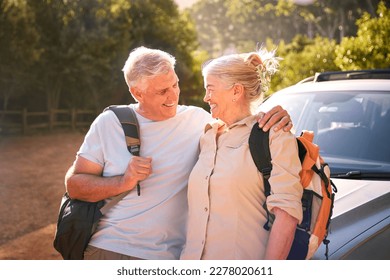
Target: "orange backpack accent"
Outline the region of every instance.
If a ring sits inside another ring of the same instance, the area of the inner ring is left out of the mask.
[[[327,246],[329,242],[327,238],[328,229],[332,214],[335,193],[337,192],[337,188],[330,179],[330,170],[328,165],[319,154],[319,147],[313,143],[314,133],[310,131],[303,131],[301,135],[297,139],[299,157],[302,165],[302,169],[300,173],[300,181],[304,189],[302,198],[303,220],[297,227],[294,240],[289,254],[287,259],[310,259],[323,241],[326,246],[325,256],[327,257]],[[249,139],[249,147],[254,161],[264,180],[265,197],[270,196],[272,189],[268,181],[270,177],[272,169],[271,156],[269,148],[269,134],[258,128],[257,122],[253,127]],[[268,231],[272,223],[273,217],[264,203],[264,207],[268,215],[268,219],[264,227]]]

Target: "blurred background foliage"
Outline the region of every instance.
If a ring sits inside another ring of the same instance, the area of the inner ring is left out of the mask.
[[[203,84],[200,72],[202,63],[211,58],[234,52],[250,52],[263,45],[270,49],[277,49],[277,55],[282,58],[280,70],[274,77],[269,94],[319,72],[335,70],[390,68],[390,13],[388,0],[315,0],[311,1],[273,0],[201,0],[181,11],[174,0],[0,0],[0,110],[28,108],[29,111],[75,108],[100,110],[110,104],[125,104],[133,101],[125,83],[121,69],[130,51],[140,45],[165,50],[177,58],[176,70],[180,79],[181,103],[203,106]]]

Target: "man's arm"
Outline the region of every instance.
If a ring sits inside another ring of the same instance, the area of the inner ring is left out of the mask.
[[[265,257],[265,259],[270,260],[281,260],[286,259],[288,255],[291,248],[292,243],[294,239],[296,227],[298,223],[298,220],[290,215],[285,211],[279,208],[275,207],[273,211],[275,215],[275,219],[271,229],[271,231],[268,242]]]
[[[111,177],[102,177],[103,170],[102,166],[86,159],[78,155],[74,163],[69,169],[65,177],[65,183],[66,189],[70,197],[81,200],[93,202],[108,198],[134,188],[137,184],[137,182],[146,179],[151,173],[151,158],[133,157],[131,159],[124,174]]]
[[[287,132],[290,131],[293,126],[290,116],[287,111],[283,109],[280,105],[274,106],[271,110],[266,113],[261,112],[258,114],[260,118],[259,117],[258,123],[259,121],[259,127],[263,129],[264,132],[268,131],[272,126],[276,124],[274,130],[277,131],[283,128],[283,130]]]

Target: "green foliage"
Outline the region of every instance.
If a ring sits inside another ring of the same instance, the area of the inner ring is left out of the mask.
[[[310,39],[305,36],[297,35],[290,44],[280,43],[277,50],[277,55],[282,58],[280,65],[280,70],[271,81],[271,93],[296,83],[310,76],[314,76],[316,72],[321,72],[339,70],[334,63],[335,54],[334,51],[336,44],[335,40],[331,40],[323,37],[317,37],[314,39]]]
[[[110,104],[128,103],[131,98],[123,77],[122,68],[131,49],[143,45],[154,48],[159,48],[169,52],[177,58],[177,70],[182,86],[183,97],[194,95],[194,87],[201,86],[193,73],[194,63],[192,54],[198,47],[194,25],[187,13],[180,13],[174,1],[170,0],[159,1],[153,0],[140,1],[136,0],[36,0],[32,1],[20,0],[0,0],[0,74],[0,95],[3,108],[18,108],[29,107],[29,110],[40,110],[70,107],[100,109]]]
[[[208,53],[210,57],[221,55],[221,51],[229,47],[229,44],[235,37],[236,30],[232,29],[233,25],[231,24],[230,19],[226,16],[227,10],[225,1],[221,0],[199,0],[189,9],[189,13],[195,23],[198,37],[197,37],[202,49]]]
[[[266,42],[268,49],[277,48],[277,55],[283,58],[280,64],[280,70],[273,78],[269,94],[277,90],[295,83],[317,72],[342,69],[383,68],[390,66],[390,19],[387,1],[378,6],[379,0],[366,1],[352,0],[316,0],[312,5],[300,6],[289,0],[225,0],[200,0],[190,9],[180,11],[173,0],[21,0],[0,0],[0,106],[4,109],[18,109],[26,107],[30,110],[44,110],[48,108],[68,108],[72,107],[100,109],[110,104],[129,103],[131,98],[121,70],[130,50],[141,45],[164,50],[174,55],[177,59],[176,69],[180,80],[181,94],[180,103],[202,105],[204,92],[200,65],[208,59],[230,52],[246,52],[255,50],[258,43]]]
[[[365,69],[386,68],[390,68],[390,10],[386,7],[383,1],[379,6],[377,12],[377,17],[373,18],[367,12],[357,21],[358,31],[356,37],[349,37],[345,38],[341,41],[340,45],[336,47],[336,56],[335,63],[343,70],[356,70]]]
[[[228,52],[246,52],[255,50],[257,43],[265,43],[268,49],[277,49],[277,55],[282,58],[280,65],[280,71],[273,77],[269,94],[298,82],[303,79],[313,75],[317,72],[332,71],[343,69],[337,60],[335,50],[339,48],[337,44],[343,37],[355,35],[357,29],[354,21],[365,22],[365,18],[374,17],[379,0],[369,1],[347,0],[343,1],[333,0],[318,0],[309,5],[298,5],[289,0],[281,0],[277,1],[267,0],[250,1],[234,0],[221,1],[217,0],[201,0],[189,10],[195,20],[202,49],[208,52],[210,56],[215,57]],[[372,24],[365,27],[377,35],[387,39],[367,39],[370,32],[365,32],[364,43],[357,41],[352,41],[348,49],[351,54],[353,49],[359,49],[363,46],[379,59],[383,59],[381,64],[373,62],[372,67],[389,66],[388,58],[389,34],[385,32],[384,21],[378,26],[378,22],[372,22]],[[354,54],[356,57],[367,60],[368,55]],[[377,43],[368,47],[368,40]],[[386,18],[384,10],[380,13]],[[374,47],[377,51],[371,51]],[[382,6],[386,5],[382,2]]]
[[[33,20],[31,13],[27,8],[25,1],[10,1],[0,0],[0,89],[0,96],[2,99],[2,109],[6,109],[10,101],[23,95],[28,90],[28,86],[20,81],[30,81],[30,74],[26,70],[38,59],[40,52],[37,43],[39,35],[35,29],[31,27]]]
[[[203,64],[210,59],[207,52],[198,50],[191,53],[194,60],[192,71],[194,75],[194,82],[186,86],[191,86],[190,90],[192,94],[185,96],[181,95],[181,102],[185,104],[190,104],[202,107],[208,111],[209,107],[203,100],[205,91],[203,85],[204,85],[201,70]],[[180,80],[180,88],[182,89],[184,84]]]
[[[121,10],[110,8],[123,1],[83,0],[85,1],[52,1],[30,2],[30,8],[35,12],[35,27],[40,34],[39,47],[43,50],[39,60],[34,66],[39,71],[35,72],[36,78],[35,91],[45,93],[47,108],[58,108],[62,102],[62,106],[98,108],[103,107],[106,100],[118,88],[120,69],[117,64],[118,56],[123,55],[123,44],[128,44],[130,39],[126,34],[125,29],[114,29],[118,19],[124,18],[123,14],[129,6],[124,5]]]
[[[263,42],[270,39],[276,42],[291,42],[297,34],[305,35],[311,39],[320,36],[339,42],[344,36],[352,36],[356,34],[355,20],[362,16],[364,11],[372,12],[380,0],[363,1],[355,0],[317,0],[308,5],[299,5],[290,0],[258,0],[254,1],[246,0],[200,0],[188,10],[195,21],[201,46],[213,57],[247,46],[247,42]]]

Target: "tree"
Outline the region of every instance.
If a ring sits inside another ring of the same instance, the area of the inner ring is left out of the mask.
[[[125,5],[127,1],[115,0],[108,1],[98,0],[89,0],[79,1],[75,0],[61,1],[42,0],[29,2],[30,6],[35,16],[34,27],[40,35],[39,46],[42,51],[38,61],[34,64],[36,78],[35,91],[43,93],[46,97],[46,109],[54,109],[65,105],[73,107],[93,108],[97,109],[102,107],[106,98],[111,95],[116,86],[120,72],[116,64],[118,55],[124,55],[120,51],[123,44],[128,44],[129,40],[124,31],[128,32],[129,23],[119,31],[114,29],[116,20],[120,19],[124,9],[129,9],[130,5]],[[115,64],[116,75],[112,73]]]
[[[334,62],[335,55],[334,50],[336,46],[336,41],[325,38],[319,36],[314,39],[309,39],[308,37],[298,34],[290,44],[280,43],[277,49],[278,50],[277,55],[282,58],[280,65],[280,70],[271,81],[271,90],[268,94],[294,84],[308,77],[313,76],[318,72],[332,71],[339,70],[339,69]]]
[[[14,99],[13,107],[28,107],[35,110],[46,110],[72,107],[101,109],[109,104],[129,102],[130,95],[121,70],[132,48],[143,45],[164,50],[174,55],[177,59],[177,70],[182,86],[182,102],[199,90],[200,86],[199,80],[193,70],[197,68],[192,55],[198,46],[194,26],[187,13],[180,13],[173,0],[158,1],[148,0],[143,1],[133,0],[36,0],[32,1],[18,0],[0,0],[0,25],[0,92],[5,108],[12,95]]]
[[[357,70],[364,69],[389,68],[390,62],[390,10],[386,6],[384,2],[381,2],[378,7],[377,13],[377,17],[371,17],[370,13],[365,13],[357,22],[358,31],[356,37],[348,37],[343,39],[340,44],[335,50],[336,54],[335,63],[343,70]]]
[[[359,0],[316,0],[308,5],[296,5],[293,0],[258,0],[254,1],[248,0],[201,0],[190,8],[191,15],[194,19],[202,48],[208,52],[213,58],[231,50],[237,50],[248,45],[248,42],[265,42],[268,38],[277,43],[283,41],[289,44],[297,34],[306,35],[310,40],[318,36],[325,37],[338,42],[345,36],[352,36],[356,34],[355,21],[366,11],[372,11],[377,5],[380,0],[363,1]]]
[[[318,36],[334,39],[340,42],[344,36],[350,36],[356,34],[355,20],[362,16],[363,12],[367,11],[372,12],[380,0],[370,0],[366,1],[356,0],[345,0],[341,1],[337,0],[317,0],[309,5],[296,5],[292,6],[291,13],[297,15],[301,18],[301,24],[306,28],[304,33],[310,38]],[[277,1],[280,2],[292,2],[289,0]]]
[[[20,1],[0,0],[0,89],[0,95],[2,98],[2,110],[8,109],[9,101],[23,95],[27,88],[22,81],[30,81],[32,80],[28,70],[35,61],[37,61],[40,51],[37,47],[38,34],[35,29],[31,27],[33,18],[24,1]]]
[[[186,12],[180,13],[177,6],[173,0],[158,1],[152,0],[146,0],[142,1],[130,1],[131,6],[127,13],[132,22],[132,28],[128,30],[132,39],[131,45],[127,46],[131,49],[142,45],[148,47],[161,49],[175,56],[177,62],[176,69],[180,82],[181,94],[181,102],[186,104],[186,100],[192,96],[198,94],[198,90],[200,86],[199,82],[197,78],[198,74],[193,72],[195,60],[192,56],[193,52],[197,50],[198,46],[194,24],[189,16]]]

